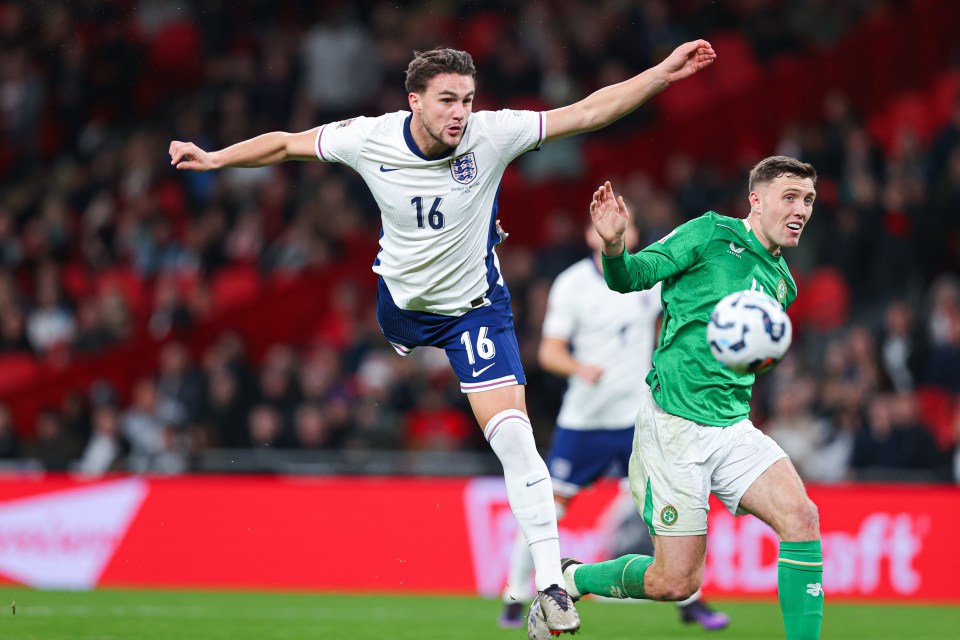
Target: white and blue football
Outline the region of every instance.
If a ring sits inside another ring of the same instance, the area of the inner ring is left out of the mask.
[[[762,373],[770,370],[783,358],[792,341],[792,324],[781,304],[771,297],[756,290],[744,290],[727,295],[716,304],[707,326],[706,337],[709,348],[716,360],[729,369],[737,373]]]

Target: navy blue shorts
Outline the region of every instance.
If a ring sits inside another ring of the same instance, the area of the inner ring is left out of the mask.
[[[558,425],[553,432],[552,443],[547,463],[553,482],[555,494],[566,497],[572,497],[582,488],[591,484],[601,477],[612,475],[619,478],[626,477],[632,448],[634,428],[612,429],[577,430],[564,428]]]
[[[491,304],[473,309],[459,317],[399,309],[394,302],[385,283],[381,277],[378,286],[377,317],[382,333],[401,355],[407,355],[417,346],[433,346],[444,350],[460,382],[461,391],[465,393],[484,391],[517,384],[526,384],[514,328],[509,292],[503,286],[497,285],[488,296]]]

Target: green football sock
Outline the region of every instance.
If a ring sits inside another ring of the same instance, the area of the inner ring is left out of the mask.
[[[577,567],[573,575],[576,588],[583,595],[591,593],[620,599],[627,598],[646,599],[643,585],[644,575],[648,567],[653,561],[653,557],[636,554],[629,554],[613,560],[591,564],[584,564]]]
[[[786,640],[819,640],[823,616],[824,600],[822,585],[822,576],[823,572],[821,544],[819,540],[799,542],[781,542],[778,565],[778,595],[786,632]]]

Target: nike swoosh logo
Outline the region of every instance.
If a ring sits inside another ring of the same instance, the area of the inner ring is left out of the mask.
[[[390,172],[399,170],[402,168],[396,167],[392,168],[388,168],[381,164],[379,170],[382,172]]]
[[[494,363],[483,368],[478,371],[473,369],[471,370],[472,376],[473,377],[475,378],[496,364]]]
[[[548,479],[549,478],[544,477],[539,479],[532,482],[528,482],[526,483],[526,487],[530,487],[538,483]]]

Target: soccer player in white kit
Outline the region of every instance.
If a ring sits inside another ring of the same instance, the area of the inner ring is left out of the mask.
[[[604,280],[601,263],[601,240],[589,219],[584,234],[592,255],[575,263],[558,275],[550,289],[539,351],[539,362],[545,370],[567,379],[568,384],[559,413],[547,462],[552,480],[558,520],[563,518],[569,504],[581,490],[605,475],[615,475],[625,480],[633,447],[634,423],[641,404],[638,389],[647,387],[643,377],[651,365],[658,323],[662,310],[659,284],[651,289],[623,294],[610,290]],[[532,560],[523,536],[518,536],[512,553],[506,586],[502,595],[504,606],[499,622],[502,627],[518,627],[524,625],[528,601],[533,597],[530,588]],[[725,628],[729,621],[727,615],[712,610],[700,598],[698,592],[680,604],[681,620],[712,630]],[[632,226],[627,229],[627,245],[632,251],[638,243],[638,232]]]
[[[472,113],[476,70],[469,53],[442,48],[416,54],[405,73],[410,111],[338,121],[299,133],[271,132],[210,153],[189,142],[173,141],[170,145],[171,164],[180,170],[204,171],[226,167],[259,167],[289,160],[316,160],[346,164],[362,175],[380,208],[383,227],[374,271],[379,274],[378,320],[385,336],[403,356],[419,345],[443,347],[490,445],[502,463],[509,503],[533,555],[539,599],[548,628],[557,633],[577,632],[581,620],[563,587],[555,509],[546,465],[537,452],[525,404],[523,376],[507,291],[493,247],[501,240],[496,224],[498,184],[508,164],[521,154],[553,140],[604,127],[635,110],[656,93],[710,65],[717,56],[708,42],[701,39],[678,46],[663,62],[626,81],[599,90],[572,105],[545,112],[506,111]]]

